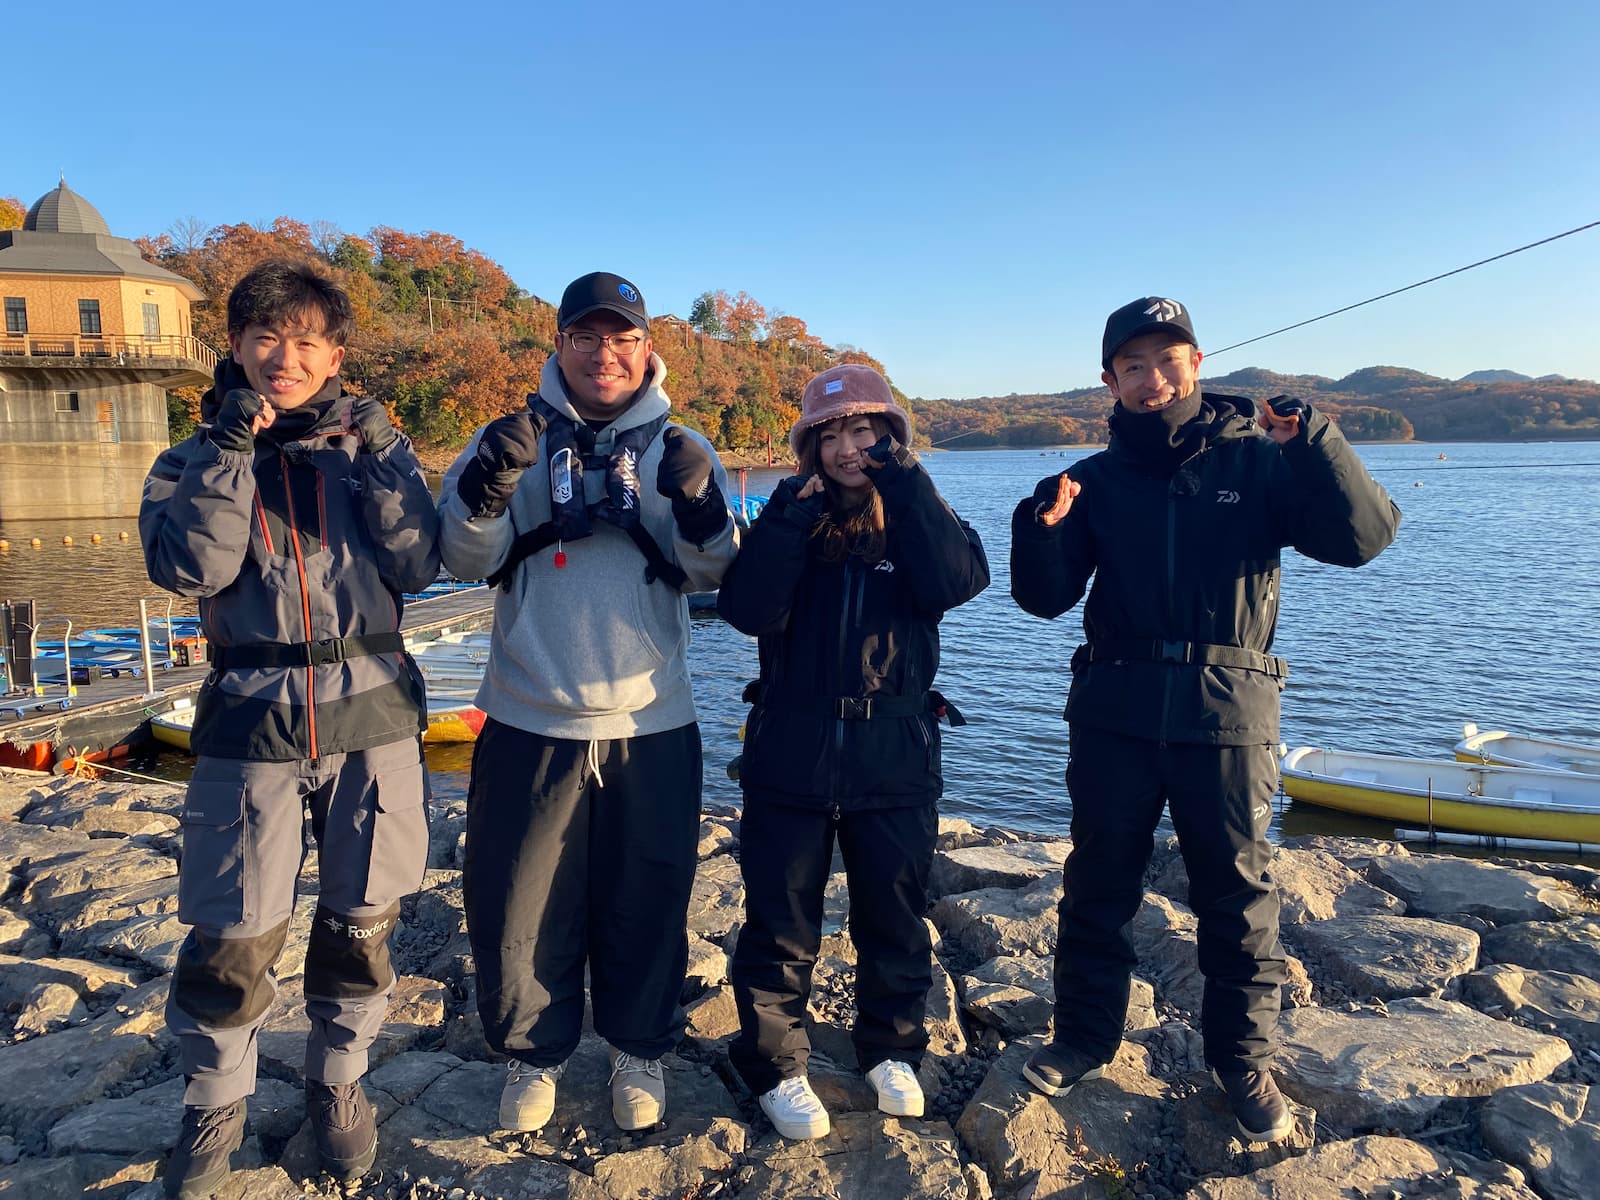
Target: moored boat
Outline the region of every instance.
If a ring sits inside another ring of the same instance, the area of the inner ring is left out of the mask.
[[[434,695],[430,684],[426,729],[421,738],[425,745],[469,743],[475,741],[481,731],[485,717],[468,696],[446,694]],[[191,751],[191,735],[195,711],[188,698],[180,698],[168,712],[150,718],[151,736],[157,741],[184,751]]]
[[[1481,730],[1473,722],[1463,725],[1463,737],[1454,747],[1455,758],[1461,762],[1550,770],[1568,771],[1600,776],[1600,744],[1584,744],[1498,730]]]
[[[1600,844],[1600,779],[1576,773],[1337,751],[1302,746],[1286,753],[1281,764],[1282,789],[1291,798],[1320,806],[1382,819],[1398,825],[1442,828],[1501,837],[1530,838],[1576,843]]]

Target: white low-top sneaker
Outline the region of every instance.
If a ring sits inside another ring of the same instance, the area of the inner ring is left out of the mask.
[[[780,1084],[759,1097],[759,1105],[782,1137],[792,1140],[805,1140],[827,1136],[831,1127],[829,1115],[812,1089],[806,1076],[800,1075],[784,1079]]]
[[[916,1075],[909,1065],[897,1060],[885,1060],[868,1071],[866,1077],[876,1092],[880,1111],[895,1116],[922,1117],[924,1110],[924,1095]]]
[[[508,1064],[507,1075],[499,1105],[499,1127],[506,1130],[528,1132],[542,1130],[552,1117],[555,1103],[556,1083],[564,1069],[564,1064],[548,1067],[537,1067],[512,1059]]]

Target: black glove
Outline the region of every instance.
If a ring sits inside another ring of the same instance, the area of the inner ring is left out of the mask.
[[[1285,395],[1278,395],[1269,399],[1265,402],[1277,416],[1285,418],[1293,416],[1302,416],[1305,408],[1304,402],[1298,398]]]
[[[803,474],[784,478],[773,489],[768,501],[775,513],[781,513],[787,519],[806,528],[810,528],[825,515],[828,509],[827,493],[822,492],[800,499],[798,494],[812,477]]]
[[[253,453],[255,444],[254,420],[263,410],[263,398],[252,390],[238,388],[227,392],[211,425],[209,439],[220,450],[242,453]]]
[[[675,522],[686,540],[702,545],[721,531],[729,518],[725,501],[714,477],[714,459],[710,450],[699,440],[685,435],[680,428],[668,426],[663,435],[663,451],[658,469],[656,485],[658,493],[670,500]]]
[[[351,426],[359,432],[363,451],[376,454],[385,450],[398,439],[398,432],[392,423],[383,405],[373,397],[357,397],[351,407],[349,417]]]
[[[505,510],[524,470],[537,463],[539,443],[547,424],[544,417],[525,409],[496,419],[486,426],[479,440],[475,455],[458,477],[457,490],[472,517],[499,516]]]
[[[863,452],[872,465],[866,466],[866,475],[877,485],[887,484],[898,477],[901,472],[915,465],[917,460],[913,451],[899,443],[892,435],[886,434]]]

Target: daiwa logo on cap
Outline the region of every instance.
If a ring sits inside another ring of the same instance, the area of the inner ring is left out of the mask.
[[[835,379],[827,382],[824,387],[824,394],[835,394],[844,390],[844,383],[842,379]]]
[[[1183,306],[1178,302],[1168,299],[1158,299],[1143,311],[1145,315],[1150,316],[1159,321],[1168,322],[1173,321],[1182,316],[1184,312]]]
[[[635,289],[630,285],[624,282],[619,284],[618,291],[624,300],[629,303],[638,303],[639,295]]]

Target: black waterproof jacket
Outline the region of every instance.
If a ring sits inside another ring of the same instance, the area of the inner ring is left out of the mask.
[[[760,514],[720,586],[718,610],[735,628],[759,638],[760,674],[741,759],[740,782],[747,798],[838,812],[933,803],[942,792],[939,720],[925,702],[939,663],[938,627],[942,614],[980,593],[989,582],[989,566],[977,534],[946,505],[913,453],[900,447],[892,460],[872,476],[884,504],[887,556],[874,566],[855,556],[837,564],[818,557],[811,513],[777,496]]]
[[[1306,404],[1297,436],[1281,447],[1257,428],[1249,399],[1205,392],[1201,417],[1210,421],[1201,448],[1174,470],[1142,461],[1114,428],[1108,448],[1068,468],[1082,488],[1063,521],[1049,528],[1037,520],[1039,505],[1055,501],[1058,475],[1046,479],[1012,514],[1011,594],[1023,610],[1052,619],[1076,605],[1093,576],[1083,616],[1087,642],[1075,652],[1065,718],[1074,723],[1155,741],[1227,745],[1274,744],[1279,738],[1279,696],[1287,666],[1270,655],[1278,618],[1281,550],[1286,546],[1325,563],[1354,567],[1370,561],[1394,539],[1401,513],[1328,418]]]
[[[352,399],[330,380],[328,403],[317,397],[318,416],[292,409],[255,438],[254,454],[218,449],[205,426],[158,457],[146,481],[138,522],[149,576],[158,586],[198,600],[201,625],[214,650],[275,644],[307,644],[398,632],[404,592],[419,590],[438,577],[438,518],[427,483],[404,434],[379,453],[364,452],[346,420]],[[410,655],[396,651],[320,663],[213,671],[198,694],[191,744],[197,755],[287,762],[368,748],[419,735],[425,724],[424,686]],[[250,385],[230,359],[221,361],[216,387],[202,399],[202,420],[209,422],[227,389]]]

